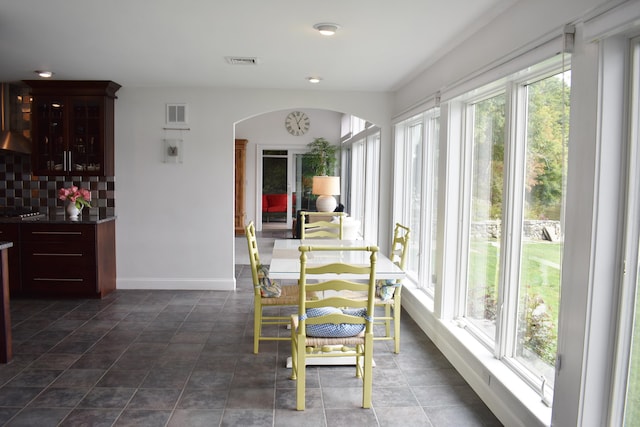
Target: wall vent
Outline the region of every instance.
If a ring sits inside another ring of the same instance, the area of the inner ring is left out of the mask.
[[[254,57],[234,57],[228,56],[226,57],[225,58],[226,62],[232,65],[258,65],[259,61],[258,58]]]
[[[187,104],[166,104],[166,124],[187,124]]]

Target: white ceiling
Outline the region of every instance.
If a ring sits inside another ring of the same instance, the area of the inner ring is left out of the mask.
[[[0,0],[0,81],[7,82],[38,78],[33,70],[47,69],[55,73],[54,79],[82,79],[113,80],[124,86],[228,87],[376,91],[391,91],[408,80],[487,23],[517,0],[138,0]],[[334,22],[342,26],[341,30],[332,37],[322,37],[311,27],[318,22]],[[260,62],[257,66],[232,66],[226,63],[225,56],[258,57]],[[307,76],[320,76],[324,80],[316,86],[305,81]]]

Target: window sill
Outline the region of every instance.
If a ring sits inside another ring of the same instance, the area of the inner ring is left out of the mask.
[[[551,425],[551,409],[542,403],[539,395],[508,367],[504,363],[497,359],[480,343],[465,330],[454,322],[437,319],[433,314],[433,300],[423,291],[411,284],[405,283],[402,296],[402,305],[408,313],[494,413],[504,425],[547,426]]]

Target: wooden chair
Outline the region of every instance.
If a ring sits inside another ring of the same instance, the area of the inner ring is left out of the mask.
[[[302,240],[306,239],[325,238],[342,240],[344,235],[343,233],[345,213],[341,212],[312,212],[300,211],[301,228],[300,226],[301,233],[300,238]],[[330,220],[334,218],[338,218],[338,222],[333,222]],[[309,218],[309,222],[307,222],[307,218]]]
[[[300,266],[298,315],[291,315],[292,365],[292,379],[296,381],[296,410],[305,410],[306,357],[355,357],[356,376],[363,379],[363,389],[362,408],[370,408],[372,393],[373,339],[373,318],[375,298],[375,273],[378,248],[374,246],[342,248],[338,247],[322,247],[300,246]],[[325,252],[317,256],[325,258],[331,253],[335,253],[337,259],[347,251],[362,255],[361,261],[350,264],[340,262],[311,266],[307,264],[308,252]],[[323,297],[312,301],[304,296],[310,290]],[[367,298],[349,298],[349,294],[367,292]]]
[[[245,228],[247,240],[254,291],[254,347],[253,352],[258,355],[259,349],[259,342],[268,340],[285,341],[291,338],[287,335],[281,337],[277,336],[262,336],[262,327],[266,325],[288,325],[290,321],[289,315],[265,316],[263,311],[264,307],[272,307],[295,306],[298,304],[298,295],[299,289],[298,285],[291,285],[281,286],[281,295],[278,297],[263,297],[261,293],[261,289],[258,271],[260,264],[260,260],[255,231],[255,227],[252,220]]]
[[[397,280],[392,289],[393,293],[392,298],[384,300],[379,296],[376,297],[376,306],[380,306],[384,307],[384,316],[376,316],[376,323],[384,323],[385,329],[385,336],[375,336],[375,340],[394,340],[394,353],[400,353],[400,328],[401,306],[401,297],[402,285],[401,280]],[[403,270],[405,269],[408,252],[410,229],[396,222],[389,258]],[[393,322],[393,334],[391,334],[391,322]]]

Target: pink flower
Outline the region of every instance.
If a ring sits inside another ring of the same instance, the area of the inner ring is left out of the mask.
[[[58,192],[58,197],[60,200],[67,201],[67,200],[75,204],[78,209],[80,209],[85,206],[90,207],[91,193],[89,190],[75,186],[72,186],[68,188],[60,188]]]
[[[91,192],[85,189],[80,189],[79,192],[81,197],[88,201],[92,200],[91,199]]]

